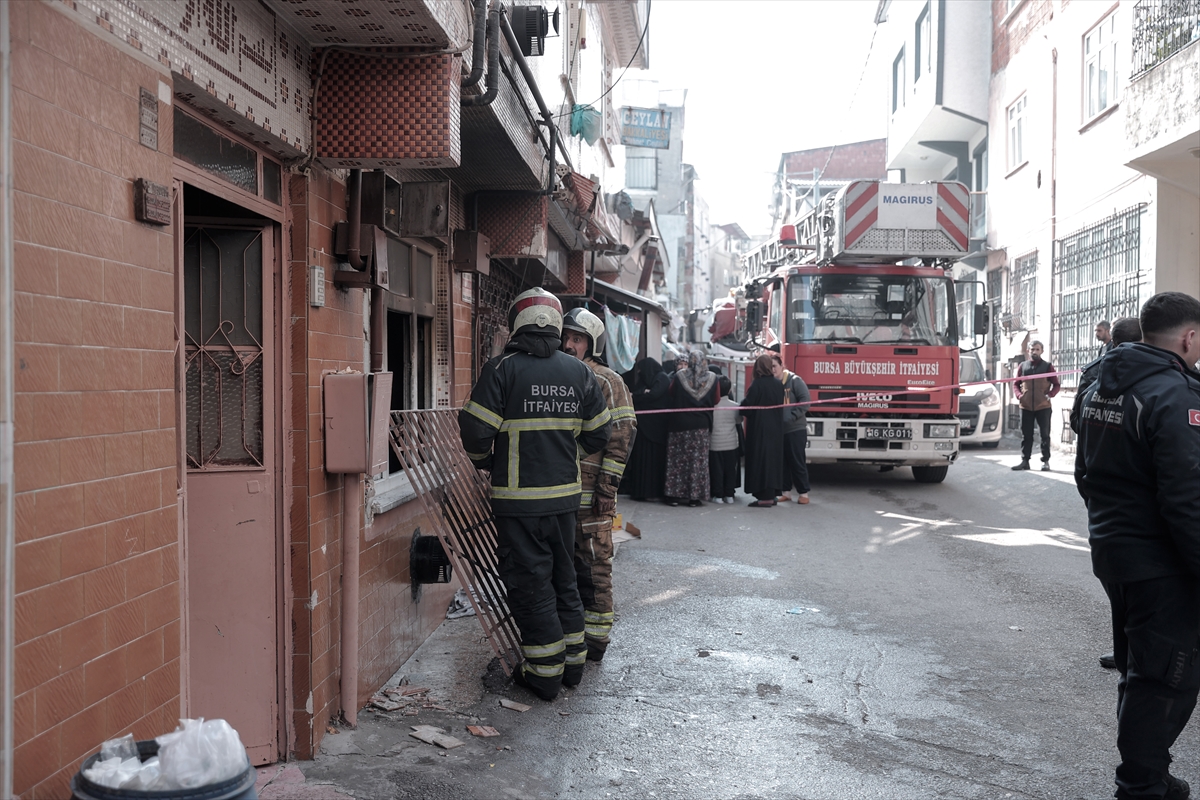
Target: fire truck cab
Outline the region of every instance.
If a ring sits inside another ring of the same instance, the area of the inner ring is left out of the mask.
[[[796,226],[784,226],[779,239],[746,256],[743,264],[748,278],[745,326],[756,346],[778,350],[787,369],[804,378],[814,402],[807,410],[809,463],[855,463],[889,468],[908,466],[918,482],[942,482],[959,452],[958,392],[960,347],[959,304],[948,268],[967,251],[968,191],[962,183],[894,184],[864,180],[847,185]],[[967,338],[987,328],[981,305],[971,309]]]

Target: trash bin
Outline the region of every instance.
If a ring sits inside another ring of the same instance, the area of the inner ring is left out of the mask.
[[[97,752],[84,761],[79,772],[72,777],[71,783],[72,797],[78,800],[258,800],[256,789],[257,773],[247,758],[246,769],[239,777],[218,783],[196,788],[164,791],[142,791],[118,789],[99,785],[83,777],[83,771],[93,766],[100,756]],[[139,756],[143,762],[157,755],[159,746],[156,740],[137,741]]]

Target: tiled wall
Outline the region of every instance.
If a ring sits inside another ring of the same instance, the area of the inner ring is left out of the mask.
[[[333,224],[346,216],[345,186],[330,173],[316,166],[307,178],[298,174],[291,177],[290,198],[293,221],[290,272],[292,284],[292,418],[290,422],[294,459],[290,475],[292,591],[291,606],[293,643],[292,712],[295,740],[292,746],[300,758],[312,758],[329,721],[340,709],[338,686],[340,623],[342,476],[327,474],[323,468],[322,373],[351,367],[363,369],[362,290],[335,290],[331,277],[337,263],[330,254]],[[313,309],[308,304],[308,264],[322,265],[326,275],[326,307]]]
[[[424,536],[435,534],[423,512],[420,503],[413,501],[374,518],[370,541],[364,542],[360,557],[359,654],[358,707],[369,701],[370,695],[386,682],[443,620],[457,583],[422,586],[415,602],[411,590],[409,567],[409,553],[414,530],[419,527]]]
[[[150,0],[68,0],[63,4],[89,23],[98,25],[173,71],[192,81],[267,133],[300,150],[307,150],[310,134],[308,115],[310,46],[285,19],[280,18],[264,3],[187,0],[167,3]]]
[[[105,738],[130,732],[144,739],[172,729],[179,712],[179,562],[176,487],[173,246],[170,230],[133,221],[133,178],[171,185],[171,155],[139,144],[139,89],[158,95],[169,75],[83,29],[64,4],[11,3],[15,186],[16,514],[15,791],[27,797],[66,797],[69,775]],[[160,104],[159,143],[171,143],[171,107]]]

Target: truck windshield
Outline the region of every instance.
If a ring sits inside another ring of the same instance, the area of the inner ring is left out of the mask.
[[[954,307],[950,281],[944,278],[842,274],[792,276],[788,282],[787,341],[795,343],[825,343],[957,345],[956,321],[951,311]]]

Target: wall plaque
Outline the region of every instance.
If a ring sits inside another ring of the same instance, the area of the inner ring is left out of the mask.
[[[171,221],[171,208],[170,191],[167,186],[153,182],[143,178],[139,178],[134,181],[135,200],[135,218],[139,221],[157,225],[169,225]]]

